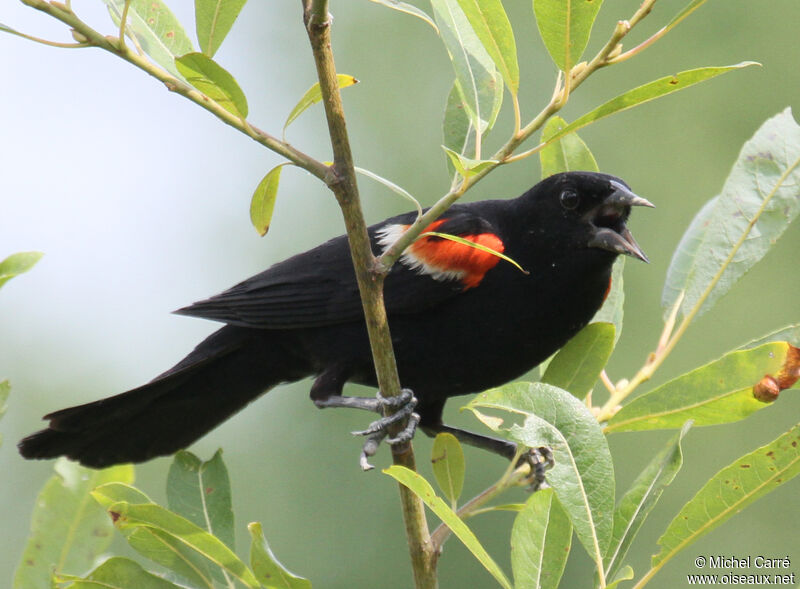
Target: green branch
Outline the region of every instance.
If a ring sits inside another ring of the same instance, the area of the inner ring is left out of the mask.
[[[511,138],[488,160],[496,160],[496,164],[486,166],[465,178],[432,206],[425,214],[420,217],[378,258],[376,270],[386,275],[408,246],[416,240],[427,228],[468,190],[492,171],[502,165],[525,158],[536,153],[546,146],[543,143],[521,154],[514,155],[515,151],[566,104],[569,94],[579,87],[588,77],[599,69],[611,64],[613,57],[619,53],[620,42],[651,10],[657,0],[645,0],[629,21],[619,21],[608,41],[589,63],[574,66],[568,76],[569,80],[562,85],[559,77],[554,94],[549,103],[521,130],[512,134]]]
[[[170,90],[188,99],[205,109],[226,124],[236,129],[262,145],[284,157],[300,167],[329,184],[332,178],[330,168],[312,157],[298,150],[289,144],[257,128],[241,118],[235,116],[209,97],[181,81],[150,61],[146,57],[136,54],[125,45],[121,45],[117,36],[105,36],[85,23],[73,12],[42,0],[21,0],[25,5],[45,13],[68,25],[87,41],[76,46],[84,47],[93,46],[114,54],[162,82]]]

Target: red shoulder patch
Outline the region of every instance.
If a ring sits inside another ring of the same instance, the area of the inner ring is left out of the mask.
[[[465,290],[477,286],[483,279],[486,273],[499,262],[500,258],[490,253],[453,241],[435,236],[425,236],[415,241],[408,249],[408,253],[417,263],[423,273],[429,274],[438,279],[459,278],[465,286]],[[502,253],[505,248],[501,239],[492,232],[467,235],[458,235],[463,239]],[[439,219],[427,227],[425,231],[434,231],[447,220]]]

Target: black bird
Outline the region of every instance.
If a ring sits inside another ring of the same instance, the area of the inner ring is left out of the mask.
[[[591,320],[609,291],[612,264],[619,253],[648,261],[625,225],[633,205],[653,206],[616,177],[592,172],[568,172],[550,176],[517,198],[455,205],[426,230],[454,235],[503,253],[521,265],[525,272],[485,251],[436,236],[421,237],[410,246],[385,279],[385,300],[401,382],[416,398],[406,395],[406,416],[414,405],[422,429],[429,435],[448,430],[465,441],[513,457],[514,444],[445,426],[440,419],[447,399],[501,385],[527,372],[554,353]],[[341,396],[346,381],[377,386],[359,295],[346,238],[341,236],[277,264],[218,295],[176,311],[225,323],[175,366],[142,387],[105,399],[48,414],[49,427],[20,441],[19,450],[26,459],[65,456],[91,467],[144,461],[184,449],[275,385],[315,375],[310,397],[318,407],[345,406],[381,411],[381,400]],[[368,228],[374,254],[380,254],[415,220],[415,212],[388,219]],[[386,434],[369,430],[373,443]]]

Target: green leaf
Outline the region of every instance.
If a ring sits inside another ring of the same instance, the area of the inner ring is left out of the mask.
[[[475,130],[470,119],[463,97],[455,81],[447,99],[442,129],[443,133],[443,140],[445,147],[462,156],[475,155]],[[457,170],[448,156],[447,161],[449,173],[454,174]]]
[[[672,262],[662,298],[663,306],[671,308],[681,292],[685,292],[680,312],[685,316],[699,305],[698,315],[706,311],[738,281],[775,243],[800,212],[797,187],[800,182],[800,129],[789,108],[766,121],[750,140],[745,143],[719,197],[705,206],[684,236]]]
[[[530,447],[548,446],[552,449],[555,465],[547,474],[547,481],[554,489],[562,506],[568,514],[579,540],[600,569],[603,565],[602,558],[611,540],[614,503],[614,481],[613,466],[606,439],[594,417],[583,403],[565,391],[544,383],[512,383],[480,394],[465,406],[481,418],[477,408],[500,409],[525,416],[524,425],[513,424],[508,431],[513,439]]]
[[[779,341],[785,341],[795,346],[800,346],[800,324],[794,324],[779,329],[766,335],[747,343],[738,349],[746,349],[756,347],[767,343]]]
[[[664,490],[673,480],[682,466],[683,459],[681,445],[681,441],[691,426],[691,422],[687,422],[682,428],[649,463],[632,484],[619,501],[614,516],[614,530],[611,543],[605,557],[606,569],[606,577],[611,580],[621,568],[622,563],[633,540],[647,517],[655,506]]]
[[[423,238],[429,236],[436,237],[452,241],[478,250],[495,256],[511,264],[526,275],[530,273],[522,268],[516,261],[500,252],[482,244],[457,236],[449,234],[433,231],[428,231],[422,234],[417,238]]]
[[[162,0],[131,0],[127,15],[126,34],[156,63],[180,79],[181,75],[175,65],[174,58],[194,51],[192,43],[178,20]],[[125,0],[103,0],[107,6],[112,19],[116,25],[120,25]]]
[[[732,66],[708,67],[685,71],[671,76],[667,76],[628,91],[610,100],[574,121],[555,134],[550,141],[560,138],[599,120],[606,117],[683,89],[725,73],[753,65],[758,65],[754,62],[743,62]]]
[[[202,53],[210,57],[214,55],[227,35],[247,0],[195,0],[196,33]]]
[[[439,29],[428,14],[422,10],[408,3],[397,0],[370,0],[373,2],[416,17],[422,20],[431,26],[439,34]]]
[[[455,436],[449,433],[441,433],[436,436],[433,444],[431,460],[433,472],[439,486],[444,494],[450,501],[454,510],[463,488],[465,472],[465,464],[463,450]]]
[[[533,0],[533,9],[542,39],[553,60],[559,69],[566,72],[574,66],[580,59],[588,43],[592,27],[598,12],[602,4],[602,0]]]
[[[779,375],[785,366],[791,368],[796,361],[796,349],[783,341],[764,345],[753,349],[730,352],[719,359],[676,378],[637,398],[622,408],[609,422],[605,429],[606,433],[613,432],[680,428],[689,418],[698,426],[728,423],[740,420],[769,405],[754,396],[754,387],[766,375]]]
[[[519,71],[516,46],[511,25],[502,4],[501,0],[458,0],[460,6],[472,28],[503,78],[512,95],[517,95],[519,87]]]
[[[548,143],[550,139],[568,125],[562,117],[554,116],[547,121],[542,132],[542,142],[549,144],[539,152],[541,167],[541,175],[542,179],[557,173],[569,171],[591,171],[598,172],[599,168],[595,159],[588,147],[576,133],[572,133],[552,142]]]
[[[556,589],[562,576],[571,545],[572,529],[569,519],[551,489],[540,489],[529,497],[523,509],[514,520],[511,536],[511,562],[516,589]]]
[[[0,288],[10,279],[31,269],[42,257],[44,253],[32,251],[30,252],[23,252],[12,254],[0,262]]]
[[[287,164],[280,164],[268,172],[260,182],[254,192],[252,198],[250,208],[250,216],[252,224],[262,237],[268,232],[275,205],[282,167]]]
[[[270,588],[291,589],[311,589],[312,585],[309,580],[295,575],[286,569],[274,556],[263,534],[261,523],[254,522],[247,525],[252,539],[250,557],[251,567],[259,581],[265,586]]]
[[[215,579],[223,578],[222,570],[175,537],[156,529],[145,527],[121,530],[131,547],[143,556],[167,568],[189,583],[189,586],[210,589],[215,589]],[[99,503],[107,508],[113,506],[115,501],[124,501],[134,504],[152,504],[152,500],[140,490],[125,484],[111,483],[102,487],[94,497]]]
[[[311,106],[322,100],[322,91],[319,83],[317,82],[304,94],[292,110],[286,120],[283,127],[284,134],[288,126],[306,110]],[[338,87],[342,89],[356,84],[360,81],[353,76],[345,74],[337,74],[337,79]]]
[[[190,452],[180,451],[175,455],[169,471],[167,482],[167,497],[169,509],[187,519],[223,541],[230,548],[235,550],[234,537],[234,520],[230,484],[228,473],[222,458],[222,451],[218,450],[210,461],[204,462]]]
[[[131,490],[114,484],[98,487],[91,495],[109,511],[117,527],[130,542],[133,535],[138,534],[136,538],[137,544],[131,543],[132,547],[140,551],[145,547],[148,551],[145,556],[168,566],[178,564],[170,567],[184,577],[188,568],[194,571],[192,582],[205,586],[213,586],[212,582],[204,572],[196,567],[192,559],[186,557],[186,550],[221,568],[250,588],[257,589],[261,586],[250,570],[223,542],[190,521],[154,503],[129,502]],[[160,554],[158,548],[160,542],[161,552],[170,551],[168,555]]]
[[[684,233],[674,253],[668,269],[662,294],[662,306],[664,310],[664,317],[665,321],[672,312],[678,298],[683,292],[685,286],[689,281],[690,275],[701,245],[705,239],[710,223],[720,197],[716,195],[706,203],[695,216]]]
[[[614,348],[615,336],[615,328],[613,324],[607,323],[591,323],[585,327],[568,342],[553,358],[542,376],[541,381],[568,391],[578,398],[583,399],[591,391],[601,372],[605,367]]]
[[[445,502],[442,498],[437,496],[431,486],[421,475],[402,466],[392,465],[383,471],[414,492],[462,542],[503,588],[511,589],[511,585],[502,570],[485,550],[471,530]]]
[[[503,95],[503,80],[460,6],[457,0],[432,0],[434,18],[438,25],[441,37],[446,47],[456,73],[456,88],[462,98],[465,109],[473,128],[478,129],[481,135],[493,127],[501,106]]]
[[[14,578],[13,589],[51,589],[51,576],[53,572],[60,573],[83,574],[89,570],[96,560],[110,545],[114,528],[104,510],[93,501],[89,493],[95,487],[111,481],[133,482],[134,472],[132,465],[117,466],[102,470],[87,469],[60,457],[56,462],[54,468],[56,474],[47,482],[37,497],[31,523],[31,532]]]
[[[758,499],[794,477],[800,472],[800,425],[796,425],[789,431],[768,444],[736,460],[713,476],[681,510],[668,526],[665,532],[658,541],[661,551],[651,559],[653,568],[658,570],[677,553]]]
[[[422,208],[418,200],[403,188],[396,184],[366,169],[355,166],[354,168],[356,172],[365,176],[382,184],[397,194],[403,197],[414,205],[419,215],[422,216]]]
[[[683,8],[664,28],[665,33],[669,31],[706,2],[706,0],[693,0]]]
[[[606,589],[615,589],[621,582],[631,580],[634,578],[634,573],[633,568],[629,565],[625,565],[613,579],[610,583],[606,585]]]
[[[450,159],[457,172],[464,178],[470,177],[482,171],[487,168],[496,166],[500,163],[495,160],[475,160],[461,155],[455,152],[443,145],[442,147]]]
[[[202,53],[194,52],[175,58],[175,65],[182,76],[193,86],[236,117],[246,118],[248,114],[248,106],[246,97],[233,76],[212,59]]]
[[[74,581],[65,588],[67,589],[180,589],[180,587],[144,569],[141,565],[134,561],[123,557],[112,557],[99,566],[83,579],[67,578],[66,580]]]
[[[612,267],[611,287],[604,303],[600,310],[596,314],[592,320],[594,322],[603,322],[612,323],[615,327],[614,343],[618,341],[622,331],[624,311],[624,285],[623,274],[625,262],[625,256],[619,256]]]

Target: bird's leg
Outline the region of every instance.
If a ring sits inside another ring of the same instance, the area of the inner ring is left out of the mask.
[[[379,413],[383,416],[369,425],[367,429],[351,433],[366,437],[360,457],[360,464],[363,470],[369,470],[373,468],[367,460],[376,453],[381,441],[387,437],[389,427],[403,420],[407,420],[407,424],[403,430],[393,437],[386,439],[390,445],[405,443],[412,439],[420,419],[419,415],[414,412],[417,400],[409,389],[403,389],[400,395],[391,397],[385,397],[378,391],[375,398],[351,397],[334,394],[327,396],[320,395],[320,391],[325,389],[316,385],[323,379],[319,378],[312,389],[311,398],[318,408],[343,407],[365,410]],[[392,411],[387,416],[385,410]]]
[[[433,424],[423,424],[419,426],[425,434],[433,438],[439,433],[450,433],[463,443],[498,454],[509,460],[513,460],[517,452],[517,444],[506,440],[484,435],[445,425],[441,422]],[[519,458],[518,466],[526,462],[531,468],[530,487],[533,492],[546,485],[546,473],[554,464],[552,452],[548,447],[531,448]]]

